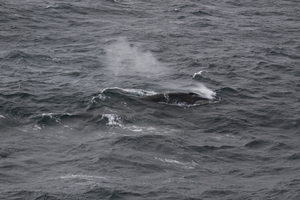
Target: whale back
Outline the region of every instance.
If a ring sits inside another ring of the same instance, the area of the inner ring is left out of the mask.
[[[188,93],[161,93],[153,95],[148,96],[143,98],[144,99],[155,102],[159,102],[171,104],[178,104],[182,103],[187,104],[201,104],[208,103],[213,100],[211,100],[203,97],[198,94],[192,92]]]

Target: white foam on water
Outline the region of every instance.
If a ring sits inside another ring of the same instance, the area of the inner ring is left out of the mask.
[[[81,179],[88,180],[103,179],[107,179],[106,177],[98,176],[81,175],[76,174],[70,174],[72,175],[67,175],[59,177],[61,179]]]
[[[180,165],[187,169],[194,169],[196,164],[195,162],[182,162],[172,159],[162,159],[164,158],[155,157],[155,159],[163,162],[171,164],[175,164]]]
[[[123,123],[122,123],[121,119],[118,115],[114,114],[104,114],[103,113],[102,118],[106,118],[108,120],[107,125],[111,126],[115,126],[124,127]]]
[[[201,71],[194,73],[193,77],[191,78],[195,78],[197,75],[201,75],[203,71],[201,69]]]

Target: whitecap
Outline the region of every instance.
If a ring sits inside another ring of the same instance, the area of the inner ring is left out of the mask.
[[[172,159],[165,159],[157,157],[155,157],[155,159],[166,163],[180,165],[187,169],[194,169],[196,164],[195,162],[182,162]]]
[[[124,127],[124,125],[122,123],[121,119],[118,115],[114,114],[103,114],[102,116],[102,120],[104,118],[108,120],[107,125],[111,126],[115,126]]]
[[[198,75],[202,75],[202,71],[203,73],[202,69],[201,71],[194,73],[193,77],[191,78],[194,78]]]
[[[106,177],[100,176],[93,176],[85,175],[71,174],[72,175],[67,175],[59,177],[61,179],[79,179],[88,180],[103,179],[107,179]]]

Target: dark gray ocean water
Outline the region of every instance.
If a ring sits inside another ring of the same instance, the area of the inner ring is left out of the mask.
[[[165,1],[155,0],[43,0],[0,0],[0,199],[10,200],[103,199],[246,199],[300,199],[300,99],[300,2],[296,0],[214,0],[172,0]],[[160,92],[195,92],[207,97],[218,96],[221,101],[204,105],[169,104],[144,101],[140,98]]]

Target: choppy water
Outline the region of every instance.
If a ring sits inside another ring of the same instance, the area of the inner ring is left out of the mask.
[[[0,199],[250,199],[298,199],[300,195],[300,155],[299,151],[300,105],[299,95],[300,89],[300,12],[299,1],[283,0],[241,1],[237,0],[217,1],[176,0],[170,1],[107,0],[50,1],[28,0],[1,0],[0,5],[0,161]],[[219,96],[223,100],[217,103],[198,106],[176,105],[141,101],[141,96],[163,92],[177,92],[189,91]]]

